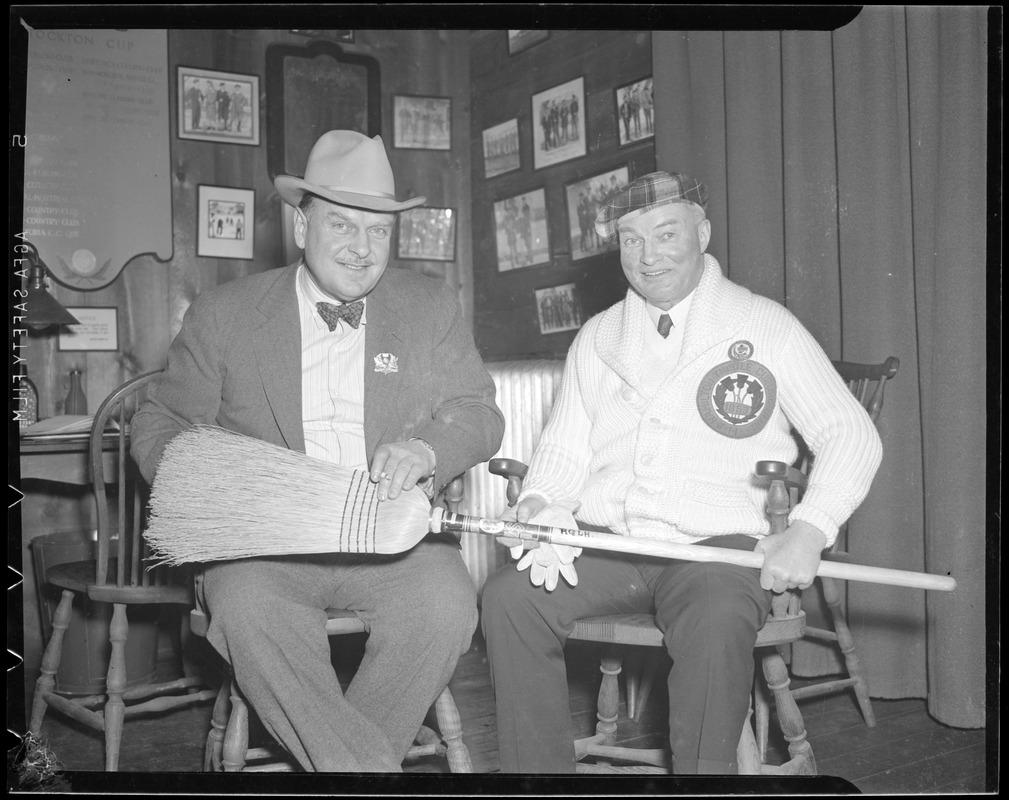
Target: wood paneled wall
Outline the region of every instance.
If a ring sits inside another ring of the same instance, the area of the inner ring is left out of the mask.
[[[170,107],[174,254],[167,263],[142,255],[129,263],[112,284],[98,291],[74,291],[50,281],[50,292],[65,306],[115,306],[119,311],[119,352],[60,352],[56,329],[30,333],[27,351],[28,373],[39,389],[41,418],[62,414],[71,368],[82,368],[89,411],[94,412],[105,396],[126,379],[165,365],[169,344],[179,329],[186,309],[198,293],[235,278],[273,268],[283,264],[282,204],[270,181],[266,157],[267,122],[265,96],[261,98],[261,145],[254,147],[178,139],[175,102],[178,65],[259,75],[261,93],[266,93],[265,53],[269,43],[307,44],[312,40],[285,30],[185,30],[169,30]],[[429,205],[456,208],[459,213],[456,261],[452,262],[392,262],[392,266],[402,266],[442,278],[458,290],[467,315],[472,314],[470,204],[469,35],[467,31],[423,30],[357,30],[354,43],[339,45],[346,51],[374,56],[380,64],[382,99],[382,133],[397,180],[398,195],[426,195]],[[196,257],[197,187],[202,184],[252,188],[256,191],[255,252],[252,261]],[[452,98],[452,147],[450,151],[394,150],[392,100],[394,94],[443,96]]]
[[[547,40],[509,56],[506,30],[481,30],[471,33],[472,114],[470,144],[473,169],[474,313],[476,341],[486,361],[565,356],[576,330],[540,335],[535,290],[575,282],[585,319],[621,299],[627,289],[616,252],[572,262],[565,185],[626,165],[632,179],[654,170],[654,140],[650,139],[620,147],[615,89],[652,74],[651,32],[635,31],[591,31],[551,30]],[[584,77],[587,156],[537,170],[533,168],[533,142],[532,95],[580,77]],[[545,189],[551,254],[549,264],[498,272],[493,203],[537,188]],[[482,131],[517,117],[522,168],[486,180],[483,163]]]

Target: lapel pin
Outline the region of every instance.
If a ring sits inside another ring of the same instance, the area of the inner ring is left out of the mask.
[[[374,358],[374,371],[380,373],[386,374],[398,372],[398,357],[390,353],[379,353]]]

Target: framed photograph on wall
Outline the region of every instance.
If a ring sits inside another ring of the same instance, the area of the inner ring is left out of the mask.
[[[652,83],[652,77],[650,76],[617,88],[614,92],[620,147],[654,137],[654,129]]]
[[[198,185],[197,255],[203,257],[217,257],[249,260],[253,258],[254,244],[255,190],[207,185]]]
[[[587,152],[585,122],[584,78],[579,77],[532,96],[532,120],[534,148],[534,169],[539,169],[584,156]]]
[[[547,334],[579,329],[583,322],[583,316],[574,282],[541,289],[535,291],[540,333]]]
[[[59,330],[58,347],[59,351],[118,351],[118,307],[70,307],[66,308],[80,323],[73,325],[62,325]]]
[[[518,122],[517,117],[482,131],[485,178],[490,178],[520,169],[521,165],[519,142]]]
[[[397,95],[393,99],[394,137],[394,148],[409,149],[451,150],[451,98]]]
[[[456,215],[453,208],[418,207],[401,212],[399,216],[397,257],[401,259],[410,260],[424,260],[453,261],[455,257],[456,233]]]
[[[494,207],[494,218],[496,235],[497,263],[499,272],[550,263],[550,252],[545,191],[542,187],[495,202]]]
[[[619,250],[616,238],[611,242],[603,241],[596,232],[594,222],[599,207],[611,194],[629,183],[629,170],[626,165],[618,168],[567,184],[566,189],[566,202],[572,261],[587,258],[607,252]]]
[[[258,76],[208,70],[180,65],[177,69],[178,112],[178,138],[249,145],[258,145],[260,141],[260,100]]]
[[[546,40],[549,36],[549,30],[507,30],[508,51],[509,55],[514,55],[527,49],[534,45]]]

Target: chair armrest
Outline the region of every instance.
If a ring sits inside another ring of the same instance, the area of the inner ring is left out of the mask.
[[[464,496],[464,476],[461,474],[451,480],[445,487],[443,491],[443,498],[449,511],[454,513],[458,513],[461,502]]]
[[[794,490],[803,491],[807,483],[806,475],[800,470],[790,466],[784,462],[776,461],[758,461],[754,473],[759,477],[774,480],[781,480],[790,493]]]
[[[790,509],[797,501],[799,496],[806,485],[806,475],[799,470],[781,461],[758,461],[755,468],[755,474],[758,478],[769,481],[766,510],[769,518],[771,535],[783,532],[787,527],[787,517]]]
[[[513,506],[516,502],[522,488],[522,482],[528,471],[528,465],[516,460],[507,458],[494,458],[488,464],[488,468],[491,473],[506,478],[508,482],[506,493],[508,505]]]

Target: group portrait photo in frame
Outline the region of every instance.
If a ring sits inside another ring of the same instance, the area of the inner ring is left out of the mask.
[[[539,188],[495,202],[494,207],[498,271],[502,272],[524,267],[535,266],[550,263],[550,253],[545,190]]]
[[[579,329],[583,321],[583,317],[574,283],[560,285],[541,289],[535,291],[540,333],[547,334]]]
[[[490,178],[520,169],[521,165],[518,123],[517,117],[486,129],[482,132],[485,178]]]
[[[397,257],[406,260],[426,260],[453,261],[455,257],[456,231],[456,215],[454,209],[448,208],[419,207],[400,212],[398,226],[398,240]]]
[[[258,76],[208,70],[180,65],[177,69],[178,105],[178,138],[249,145],[258,145],[260,141],[260,101]]]
[[[253,258],[254,246],[255,193],[250,189],[204,185],[199,185],[198,192],[197,256],[250,260]]]
[[[650,76],[617,88],[614,91],[620,147],[654,137],[654,126],[652,77]]]
[[[626,165],[618,168],[570,183],[565,188],[572,262],[618,249],[617,241],[604,241],[597,233],[594,223],[598,209],[609,196],[629,183],[629,170]]]
[[[401,95],[396,95],[393,99],[394,131],[394,147],[405,149],[451,150],[451,98]]]
[[[585,156],[587,152],[587,140],[585,126],[584,78],[580,77],[531,96],[532,112],[534,170]]]

